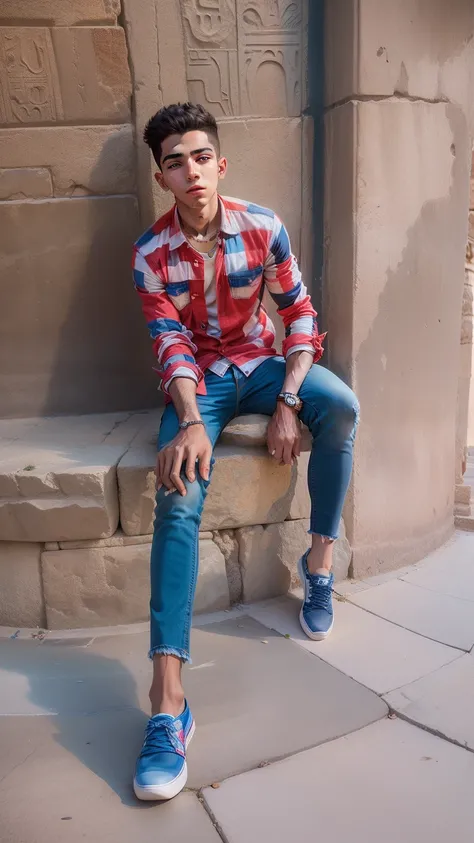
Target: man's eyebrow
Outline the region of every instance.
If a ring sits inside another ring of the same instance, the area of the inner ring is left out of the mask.
[[[162,163],[164,164],[167,160],[171,160],[178,159],[183,157],[183,153],[173,153],[166,155],[163,159]],[[214,150],[210,147],[204,147],[191,151],[191,155],[195,155],[200,154],[204,152],[213,152]]]

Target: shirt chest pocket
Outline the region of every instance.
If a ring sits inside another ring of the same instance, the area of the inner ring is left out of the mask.
[[[190,302],[190,287],[188,279],[183,281],[173,282],[168,282],[166,286],[166,291],[172,302],[179,311],[183,310]]]
[[[232,298],[237,299],[249,299],[259,290],[262,282],[263,272],[263,266],[261,265],[251,269],[239,270],[228,274],[229,285]]]

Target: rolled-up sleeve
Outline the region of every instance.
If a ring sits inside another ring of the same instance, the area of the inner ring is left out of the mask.
[[[142,308],[153,343],[153,348],[157,361],[156,371],[161,379],[161,388],[166,394],[173,379],[177,377],[185,377],[193,379],[198,385],[202,379],[203,374],[196,362],[194,355],[197,349],[193,342],[193,334],[182,324],[178,311],[167,295],[164,282],[157,272],[152,271],[145,258],[138,248],[135,247],[132,264],[134,284],[141,300]]]
[[[287,231],[280,219],[275,215],[268,253],[264,268],[264,280],[269,293],[276,304],[285,328],[285,339],[282,345],[282,351],[285,358],[298,351],[307,351],[313,354],[315,362],[323,355],[322,342],[326,334],[318,334],[317,314],[312,305],[307,289],[302,280],[301,274],[295,257],[292,253]]]

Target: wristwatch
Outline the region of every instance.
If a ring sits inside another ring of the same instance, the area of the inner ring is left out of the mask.
[[[278,400],[283,402],[286,406],[294,410],[298,413],[302,408],[303,402],[299,396],[289,392],[283,392],[278,395]]]
[[[182,430],[185,430],[191,426],[196,425],[203,425],[204,427],[204,421],[202,420],[191,420],[187,421],[184,421],[179,424],[179,428]]]

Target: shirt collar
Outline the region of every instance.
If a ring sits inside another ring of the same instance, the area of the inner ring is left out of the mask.
[[[221,215],[221,225],[220,229],[223,234],[232,235],[238,234],[240,230],[236,221],[231,213],[228,209],[225,199],[219,195],[218,199]],[[170,227],[169,244],[170,251],[178,248],[183,244],[188,242],[181,228],[177,207],[175,204],[172,222]]]

